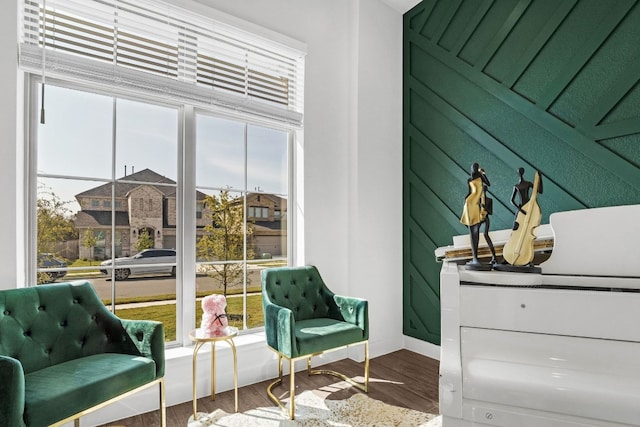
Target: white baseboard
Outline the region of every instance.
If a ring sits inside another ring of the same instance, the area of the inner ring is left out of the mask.
[[[403,336],[403,348],[423,355],[429,357],[433,359],[440,360],[440,346],[420,340],[407,336]]]

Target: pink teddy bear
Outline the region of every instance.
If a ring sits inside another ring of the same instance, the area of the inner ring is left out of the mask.
[[[201,325],[201,328],[206,335],[211,336],[220,336],[225,335],[225,329],[228,324],[227,318],[225,313],[226,301],[226,296],[214,294],[203,298],[201,303],[203,310]]]

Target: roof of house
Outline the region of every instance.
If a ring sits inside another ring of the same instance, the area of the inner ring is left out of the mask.
[[[76,213],[75,226],[79,228],[100,227],[111,226],[111,211],[89,211],[83,210]],[[129,218],[127,212],[115,212],[115,226],[129,226]]]
[[[285,206],[288,201],[287,198],[282,197],[274,194],[264,193],[260,193],[249,192],[247,195],[247,199],[253,199],[259,197],[264,197],[270,199],[278,207]],[[232,202],[236,204],[242,203],[244,199],[240,196],[233,199]]]
[[[156,189],[162,193],[164,197],[176,198],[176,182],[171,179],[161,175],[147,168],[141,171],[130,174],[118,179],[115,185],[115,198],[126,198],[128,193],[141,185],[151,185]],[[75,195],[76,199],[91,197],[99,197],[106,198],[111,197],[111,183],[106,183]],[[197,200],[202,200],[206,197],[204,193],[197,191],[196,196]],[[161,184],[170,184],[168,185],[153,185],[154,183]],[[121,181],[134,181],[132,182],[118,182]]]
[[[255,226],[264,228],[272,230],[280,230],[285,229],[285,231],[287,227],[286,223],[286,220],[277,220],[273,221],[252,221],[252,224]]]

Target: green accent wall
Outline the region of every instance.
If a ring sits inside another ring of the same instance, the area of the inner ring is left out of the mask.
[[[494,201],[491,230],[511,228],[514,216],[510,200],[519,167],[525,167],[525,177],[532,182],[535,169],[543,175],[544,193],[538,198],[543,214],[542,223],[547,223],[551,212],[640,203],[640,3],[632,0],[425,0],[404,15],[403,134],[403,250],[404,334],[440,345],[439,263],[434,260],[434,249],[452,243],[452,236],[469,232],[459,221],[471,164],[477,161],[491,179],[490,196]]]

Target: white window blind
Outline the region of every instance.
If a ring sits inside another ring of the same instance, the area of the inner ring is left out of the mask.
[[[41,72],[44,58],[46,75],[118,87],[128,90],[148,92],[200,105],[213,105],[262,116],[300,126],[302,120],[303,104],[304,52],[167,3],[155,0],[23,0],[23,31],[20,48],[20,64],[23,69],[36,73]]]

